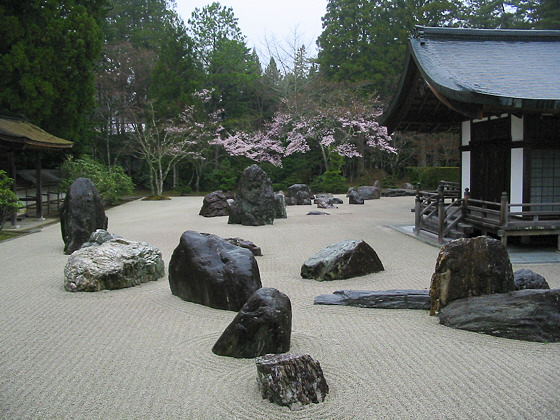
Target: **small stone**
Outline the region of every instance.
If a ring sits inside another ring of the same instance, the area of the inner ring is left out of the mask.
[[[237,238],[225,238],[225,240],[237,246],[248,249],[251,251],[254,256],[262,256],[262,252],[260,247],[254,244],[253,242],[239,238],[235,237]]]
[[[514,278],[515,290],[532,289],[551,289],[545,278],[529,269],[520,269],[514,273]]]
[[[295,354],[285,354],[281,355],[270,354],[256,358],[257,374],[257,382],[263,398],[282,406],[287,406],[292,410],[298,410],[311,403],[320,403],[324,401],[329,391],[329,387],[325,378],[319,362],[314,359],[309,355]]]

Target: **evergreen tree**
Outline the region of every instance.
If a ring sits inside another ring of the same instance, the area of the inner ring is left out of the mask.
[[[99,25],[107,4],[106,0],[81,1],[77,0],[5,0],[0,5],[0,108],[25,115],[34,123],[54,134],[77,142],[74,149],[79,149],[87,130],[87,116],[94,108],[94,81],[93,70],[102,48],[102,33]]]

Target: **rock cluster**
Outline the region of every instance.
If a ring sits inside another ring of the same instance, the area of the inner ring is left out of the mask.
[[[191,231],[187,231],[182,234],[178,245],[172,255],[169,265],[169,281],[172,294],[188,301],[219,309],[239,311],[255,291],[262,287],[258,266],[255,258],[250,250],[235,245],[215,235]]]
[[[430,314],[433,315],[454,300],[468,297],[494,293],[504,293],[514,290],[513,273],[507,250],[501,241],[484,236],[473,238],[463,238],[452,241],[442,247],[437,259],[435,271],[432,277],[430,289],[431,305]]]
[[[258,226],[268,224],[273,224],[275,216],[275,197],[271,182],[266,173],[257,165],[254,164],[244,170],[238,184],[238,190],[233,201],[230,201],[230,211],[228,223],[233,224],[240,224],[248,226]]]
[[[385,270],[376,252],[364,240],[344,240],[326,247],[308,259],[303,265],[301,269],[301,276],[304,278],[314,279],[320,281],[341,279],[345,279],[377,272]]]
[[[289,351],[291,334],[292,317],[291,303],[289,297],[273,288],[260,288],[248,300],[214,345],[212,351],[217,355],[241,358],[252,358],[270,353],[283,353]]]
[[[108,219],[105,214],[103,203],[97,190],[92,182],[89,178],[77,178],[70,186],[64,200],[60,213],[60,220],[62,237],[65,245],[64,250],[64,254],[70,254],[80,248],[83,243],[87,242],[92,232],[98,229],[107,229],[108,223]]]

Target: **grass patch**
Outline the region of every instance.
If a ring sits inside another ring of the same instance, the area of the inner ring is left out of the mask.
[[[18,232],[4,231],[0,231],[0,242],[5,240],[13,238],[21,235],[23,233]]]

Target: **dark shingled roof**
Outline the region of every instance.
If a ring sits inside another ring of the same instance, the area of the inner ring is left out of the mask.
[[[418,26],[409,41],[405,67],[398,90],[389,107],[381,119],[381,123],[388,126],[389,131],[440,131],[458,128],[457,123],[463,120],[508,112],[520,114],[535,113],[549,113],[560,114],[560,31],[463,29],[451,28],[431,28]]]
[[[37,126],[30,123],[23,118],[10,116],[0,115],[0,150],[8,150],[41,149],[51,149],[72,148],[73,142],[57,137],[43,130]]]

